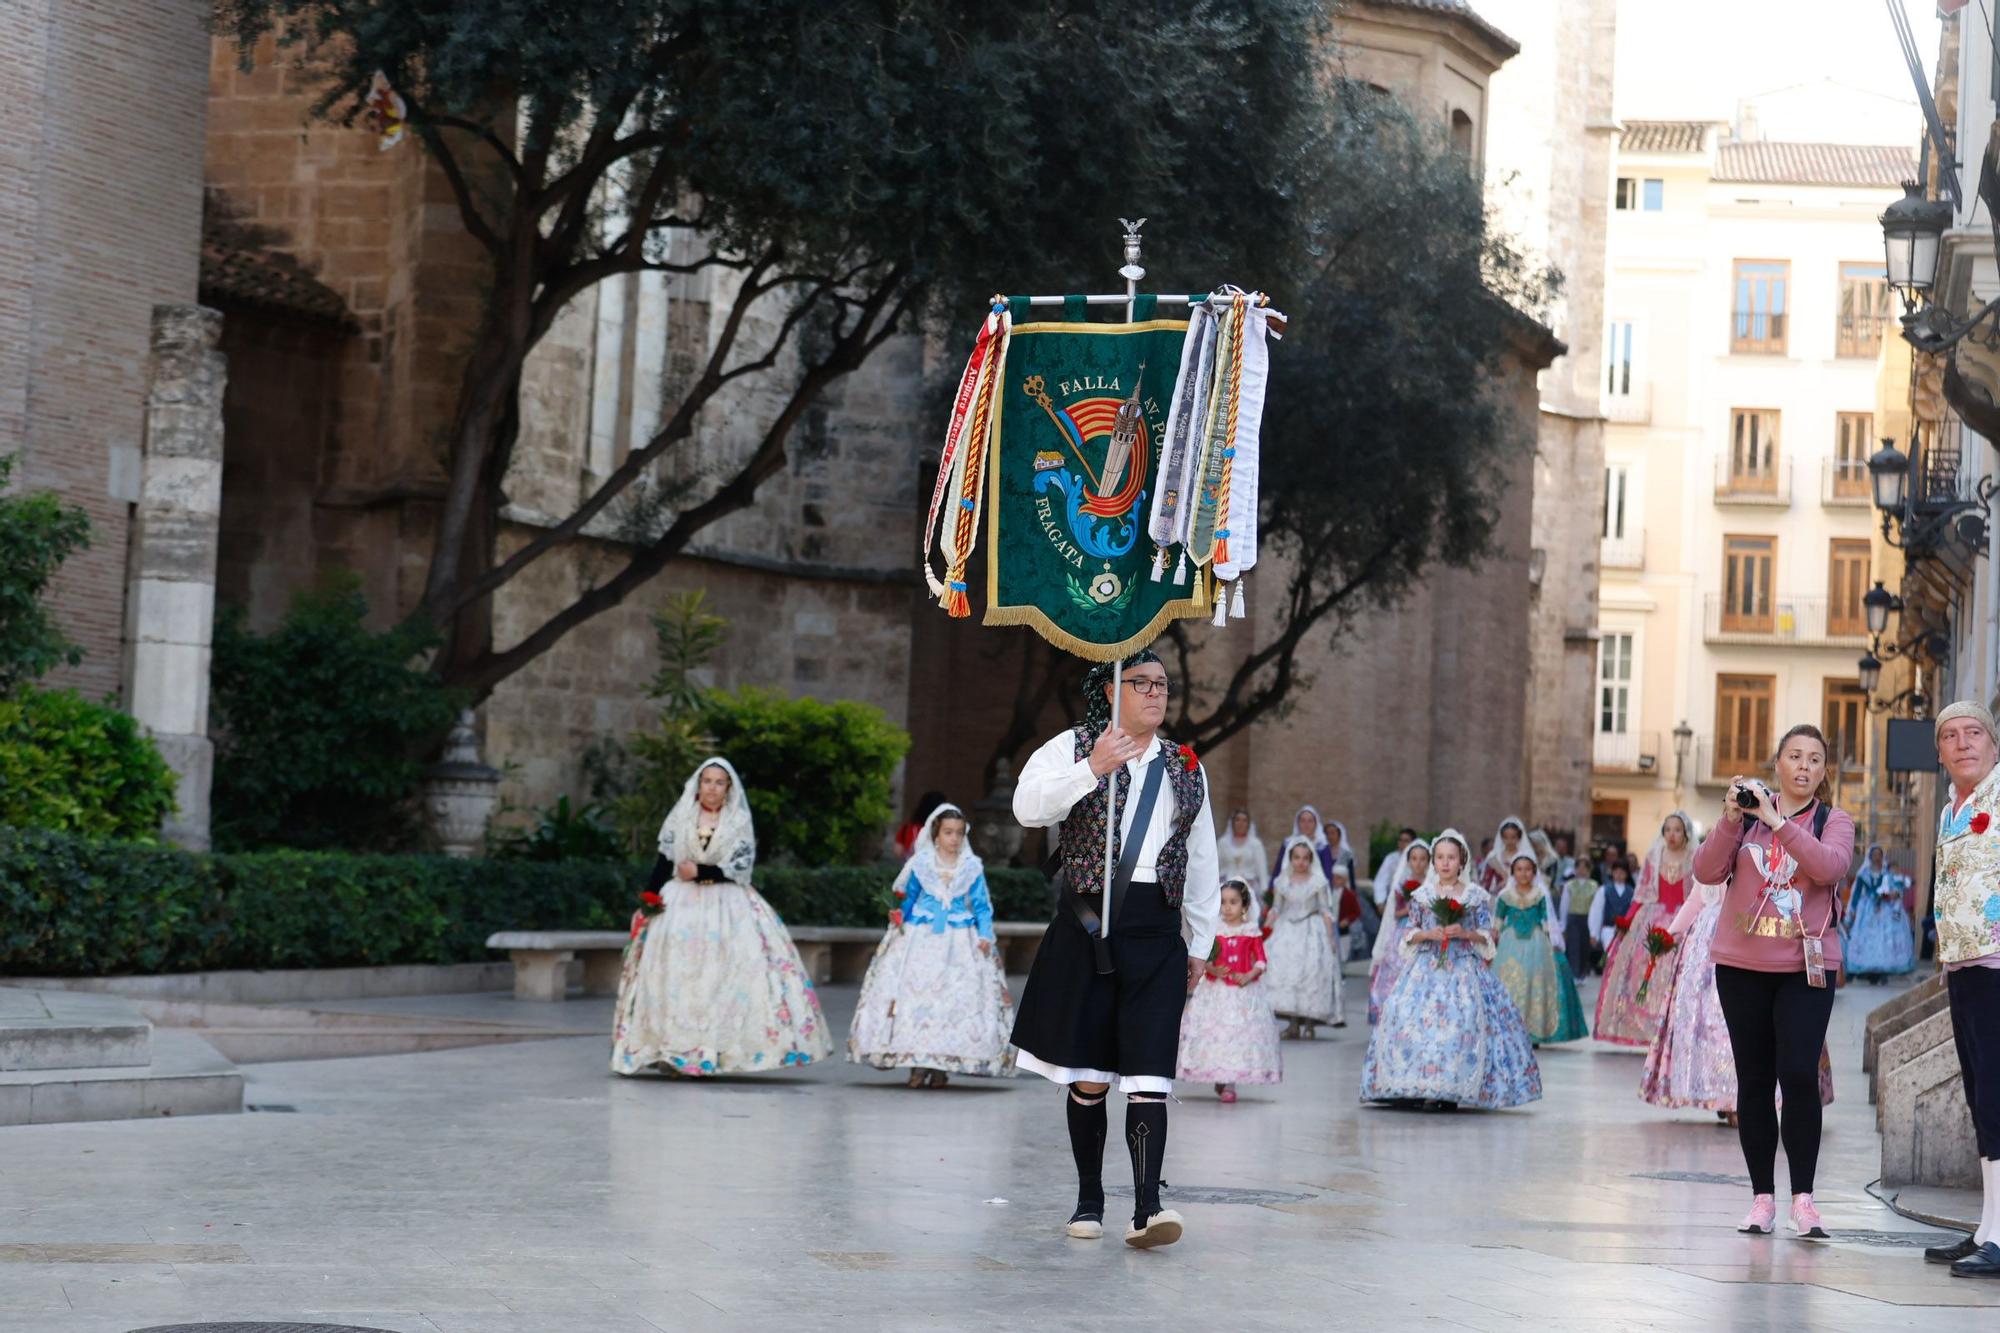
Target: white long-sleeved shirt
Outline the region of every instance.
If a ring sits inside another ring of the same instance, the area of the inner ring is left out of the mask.
[[[1099,780],[1090,770],[1088,759],[1075,759],[1075,734],[1066,730],[1046,742],[1029,758],[1018,780],[1013,799],[1014,816],[1027,828],[1048,828],[1061,822],[1077,802],[1097,787]],[[1207,958],[1219,923],[1220,869],[1208,786],[1204,769],[1202,805],[1188,835],[1188,861],[1182,904],[1190,957]],[[1162,787],[1141,842],[1133,873],[1134,880],[1157,879],[1156,859],[1173,835],[1175,813],[1170,780],[1163,775]],[[1145,766],[1156,753],[1164,753],[1171,764],[1177,755],[1157,736],[1152,747],[1126,764],[1132,780],[1128,798],[1120,803],[1121,848],[1131,837],[1136,804],[1143,789]],[[1114,923],[1107,923],[1106,934],[1111,934]]]

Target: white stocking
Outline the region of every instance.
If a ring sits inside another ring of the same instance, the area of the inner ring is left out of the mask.
[[[1983,1184],[1983,1199],[1981,1223],[1974,1235],[1974,1240],[1982,1244],[1992,1241],[2000,1241],[2000,1159],[1982,1159],[1980,1164]]]

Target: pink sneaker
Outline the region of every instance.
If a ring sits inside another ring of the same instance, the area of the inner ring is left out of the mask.
[[[1218,1095],[1219,1101],[1226,1104],[1237,1102],[1237,1093],[1234,1087],[1229,1085],[1224,1085]]]
[[[1738,1231],[1747,1234],[1770,1234],[1774,1231],[1776,1214],[1774,1196],[1769,1194],[1759,1194],[1754,1196],[1752,1209],[1738,1226]]]
[[[1830,1238],[1824,1228],[1810,1192],[1795,1195],[1792,1205],[1790,1221],[1791,1229],[1802,1239],[1822,1240]]]

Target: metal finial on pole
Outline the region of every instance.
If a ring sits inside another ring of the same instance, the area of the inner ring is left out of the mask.
[[[1124,228],[1123,241],[1123,257],[1125,262],[1118,272],[1127,280],[1127,300],[1126,319],[1129,324],[1134,318],[1138,282],[1145,276],[1146,270],[1140,264],[1142,242],[1140,232],[1147,219],[1142,217],[1136,220],[1119,219]]]

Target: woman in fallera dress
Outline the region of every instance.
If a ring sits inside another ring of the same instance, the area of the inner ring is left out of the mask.
[[[1265,982],[1272,1010],[1289,1021],[1284,1036],[1295,1037],[1323,1022],[1340,1025],[1342,1008],[1340,967],[1335,942],[1335,921],[1329,887],[1312,844],[1300,834],[1287,841],[1272,889],[1271,909],[1266,918],[1271,929],[1265,947],[1270,966]]]
[[[1510,816],[1502,820],[1496,830],[1491,847],[1480,863],[1476,879],[1489,894],[1496,894],[1512,881],[1511,863],[1516,856],[1525,853],[1535,855],[1534,850],[1529,842],[1526,825],[1520,817]]]
[[[1689,868],[1692,861],[1692,823],[1682,811],[1667,815],[1641,869],[1631,905],[1629,928],[1611,944],[1595,1014],[1595,1037],[1601,1041],[1647,1048],[1659,1030],[1669,987],[1659,984],[1662,972],[1671,974],[1665,959],[1657,965],[1644,1004],[1637,996],[1650,959],[1644,940],[1653,926],[1667,926],[1680,911],[1691,883]]]
[[[1472,854],[1463,836],[1449,829],[1433,840],[1431,870],[1416,895],[1402,946],[1410,956],[1384,1005],[1364,1060],[1360,1093],[1362,1101],[1421,1104],[1430,1107],[1508,1108],[1537,1100],[1543,1095],[1539,1067],[1518,1010],[1488,965],[1495,951],[1491,897],[1467,876]],[[1463,907],[1462,920],[1445,925],[1439,905],[1449,899]]]
[[[847,1045],[847,1059],[879,1069],[910,1068],[908,1086],[943,1087],[951,1073],[984,1076],[1011,1076],[1014,1065],[1009,1039],[1014,1013],[996,953],[991,902],[981,860],[968,845],[968,819],[958,807],[945,802],[931,812],[891,890],[901,900],[864,978]]]
[[[741,781],[729,761],[715,756],[699,764],[660,829],[655,869],[625,954],[615,1014],[612,1072],[632,1076],[650,1069],[695,1076],[770,1070],[826,1059],[832,1050],[816,993],[782,920],[751,884],[756,852],[751,812]]]
[[[1909,973],[1915,966],[1914,934],[1905,903],[1906,880],[1886,864],[1884,849],[1879,843],[1870,846],[1861,869],[1855,875],[1841,931],[1845,943],[1844,954],[1848,975],[1878,984],[1889,976]]]
[[[1413,894],[1422,885],[1430,867],[1431,843],[1417,838],[1402,851],[1397,882],[1389,888],[1384,905],[1384,919],[1374,947],[1369,988],[1369,1022],[1371,1027],[1379,1023],[1381,1004],[1393,987],[1406,962],[1407,954],[1400,946],[1408,928]]]
[[[1589,1030],[1566,956],[1552,897],[1534,856],[1524,849],[1511,863],[1512,882],[1497,895],[1493,910],[1499,933],[1493,970],[1512,999],[1533,1043],[1561,1043],[1589,1037]]]
[[[1232,812],[1228,825],[1217,840],[1219,869],[1224,879],[1237,878],[1252,886],[1254,892],[1262,889],[1269,881],[1267,850],[1248,811],[1240,808]]]

